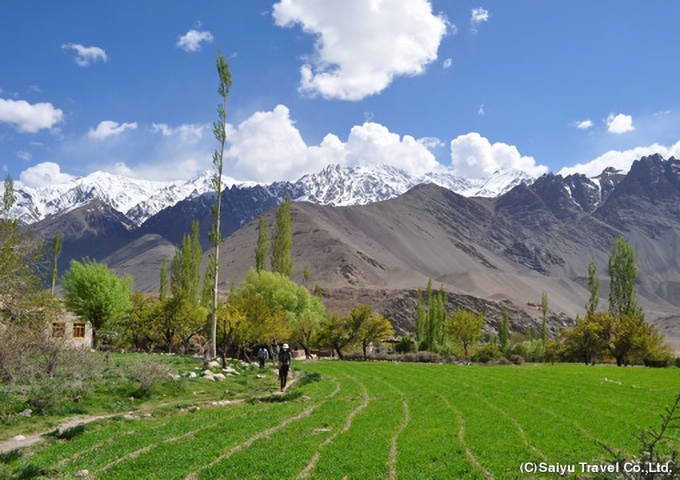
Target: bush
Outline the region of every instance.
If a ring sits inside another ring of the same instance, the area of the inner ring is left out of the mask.
[[[501,357],[496,361],[496,365],[510,365],[511,363],[507,358],[503,357]]]
[[[675,360],[675,366],[679,368],[680,368],[680,357],[676,357]]]
[[[488,343],[481,347],[476,350],[471,357],[472,362],[486,363],[490,362],[502,357],[502,353],[499,349],[495,344]]]
[[[411,336],[407,335],[399,340],[394,346],[395,353],[407,353],[411,351],[411,344],[412,340]]]
[[[440,363],[442,359],[439,354],[433,352],[421,351],[416,354],[416,361],[420,363]]]
[[[170,368],[167,364],[148,358],[143,360],[127,365],[125,369],[125,374],[128,379],[138,383],[137,388],[132,392],[132,396],[139,398],[146,397],[150,395],[157,384],[169,380]]]
[[[524,362],[524,358],[520,355],[511,355],[510,360],[514,365],[522,365]]]

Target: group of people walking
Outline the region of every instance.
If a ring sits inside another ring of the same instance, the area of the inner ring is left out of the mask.
[[[293,354],[287,343],[283,343],[279,351],[278,345],[273,345],[271,354],[273,362],[278,360],[278,371],[281,391],[285,390],[287,382],[287,378],[292,364]],[[264,369],[266,361],[270,359],[270,353],[268,347],[261,347],[257,353],[260,369]]]

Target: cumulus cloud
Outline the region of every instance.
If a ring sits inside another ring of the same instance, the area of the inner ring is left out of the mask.
[[[337,0],[322,2],[314,0],[282,0],[274,5],[273,14],[276,25],[283,27],[292,27],[298,23],[305,33],[315,36],[315,51],[301,68],[300,91],[311,96],[320,95],[325,98],[356,101],[381,92],[399,75],[415,75],[423,73],[426,65],[437,59],[437,50],[447,29],[447,20],[442,16],[433,14],[429,0],[384,0],[380,1],[352,0]]]
[[[452,59],[450,58],[446,58],[443,63],[443,67],[444,69],[448,69],[452,67],[453,63]]]
[[[635,130],[634,129],[632,116],[628,115],[620,114],[615,115],[611,113],[607,118],[606,122],[609,133],[621,134]]]
[[[532,175],[539,176],[548,171],[546,166],[536,165],[534,157],[522,156],[515,146],[499,142],[492,144],[478,133],[473,132],[460,136],[451,141],[451,166],[454,173],[469,178],[481,178],[486,177],[499,170],[520,170]]]
[[[7,123],[14,126],[19,132],[28,133],[35,133],[42,129],[47,129],[51,128],[56,124],[62,122],[64,117],[62,110],[56,108],[50,103],[44,103],[30,104],[23,100],[0,99],[0,123]]]
[[[133,130],[137,128],[137,124],[136,122],[120,124],[114,121],[107,120],[99,123],[95,130],[90,129],[87,135],[89,139],[102,140],[111,136],[116,136],[121,134],[126,130]]]
[[[256,113],[237,126],[229,136],[229,147],[225,154],[229,174],[242,180],[269,182],[280,180],[294,180],[305,174],[315,172],[330,164],[337,164],[349,166],[364,166],[388,164],[416,173],[435,171],[443,168],[435,159],[426,144],[433,145],[430,140],[417,140],[411,136],[401,136],[388,130],[385,126],[370,121],[352,128],[345,143],[335,134],[327,134],[319,145],[307,146],[291,119],[289,109],[281,104],[270,111]]]
[[[482,22],[486,22],[489,18],[489,11],[481,7],[479,8],[475,8],[471,10],[471,29],[472,33],[477,33],[478,29],[477,28]]]
[[[51,162],[44,162],[28,168],[20,174],[20,181],[22,185],[35,188],[45,186],[65,183],[76,178],[66,173],[62,173],[58,164]]]
[[[593,123],[590,119],[585,119],[587,120],[580,121],[576,121],[574,124],[575,127],[579,129],[583,130],[591,128],[594,124]]]
[[[644,156],[656,154],[660,154],[665,158],[675,157],[680,159],[680,141],[669,147],[665,146],[656,143],[649,146],[638,147],[628,150],[623,151],[611,150],[589,162],[575,165],[572,167],[566,167],[559,171],[558,173],[564,176],[579,173],[592,177],[599,175],[605,168],[610,167],[627,172],[630,168],[633,162]]]
[[[209,43],[213,41],[213,35],[208,31],[200,31],[193,29],[188,31],[185,35],[180,36],[177,42],[176,46],[188,52],[193,52],[200,51],[202,47],[200,43],[205,42]]]
[[[71,49],[76,51],[76,55],[75,59],[76,64],[82,67],[86,67],[95,62],[100,61],[106,62],[108,59],[106,52],[102,48],[94,46],[86,47],[80,44],[68,43],[70,44],[62,44],[61,49]]]

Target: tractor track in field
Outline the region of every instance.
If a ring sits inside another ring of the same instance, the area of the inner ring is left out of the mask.
[[[315,468],[319,460],[322,448],[332,443],[337,436],[346,432],[351,426],[354,417],[369,404],[370,400],[364,384],[360,383],[362,385],[364,402],[353,410],[348,416],[342,428],[335,432],[320,444],[312,458],[306,467],[300,472],[296,478],[300,479],[309,477]]]
[[[321,402],[292,417],[287,418],[280,424],[259,433],[242,443],[233,447],[229,450],[211,462],[185,477],[185,480],[197,480],[200,472],[207,468],[211,467],[228,458],[234,454],[240,451],[250,447],[253,443],[262,438],[267,437],[285,428],[291,423],[298,421],[309,416],[315,410],[321,406],[324,402]]]
[[[166,439],[159,443],[155,443],[132,452],[106,465],[87,478],[95,478],[96,475],[101,473],[125,461],[131,460],[135,459],[144,454],[161,445],[175,442],[194,435],[202,430],[203,430],[215,427],[219,423],[214,423],[172,438]]]
[[[465,450],[466,455],[473,466],[480,470],[483,474],[486,477],[490,480],[495,480],[495,477],[483,467],[479,461],[475,458],[465,441],[465,421],[461,412],[452,405],[445,397],[438,395],[438,396],[445,404],[448,408],[455,412],[458,418],[460,426],[458,437]]]
[[[404,414],[404,418],[391,440],[391,445],[388,458],[389,472],[389,476],[390,480],[396,480],[397,476],[396,465],[398,451],[397,446],[397,441],[402,432],[405,430],[410,420],[409,410],[407,402],[402,398],[402,402]]]
[[[496,411],[511,421],[516,428],[525,446],[531,449],[543,460],[548,460],[546,455],[531,444],[525,431],[517,420],[505,411],[491,402],[481,394],[474,393],[469,385],[465,383],[461,384],[471,391],[473,395],[477,396],[492,409]]]

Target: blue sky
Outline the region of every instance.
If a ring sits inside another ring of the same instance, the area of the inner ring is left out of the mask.
[[[117,2],[4,0],[0,9],[0,166],[28,186],[53,183],[101,170],[154,180],[182,179],[211,168],[211,153],[217,145],[210,130],[218,100],[214,53],[219,44],[230,61],[233,83],[227,106],[229,140],[225,170],[232,178],[265,182],[296,178],[331,163],[362,165],[389,163],[414,172],[445,170],[470,177],[486,176],[499,169],[518,168],[533,173],[578,171],[594,175],[610,164],[624,169],[637,157],[658,151],[666,156],[680,154],[680,97],[678,93],[680,29],[680,2],[587,1],[321,0],[161,2],[121,0]]]

